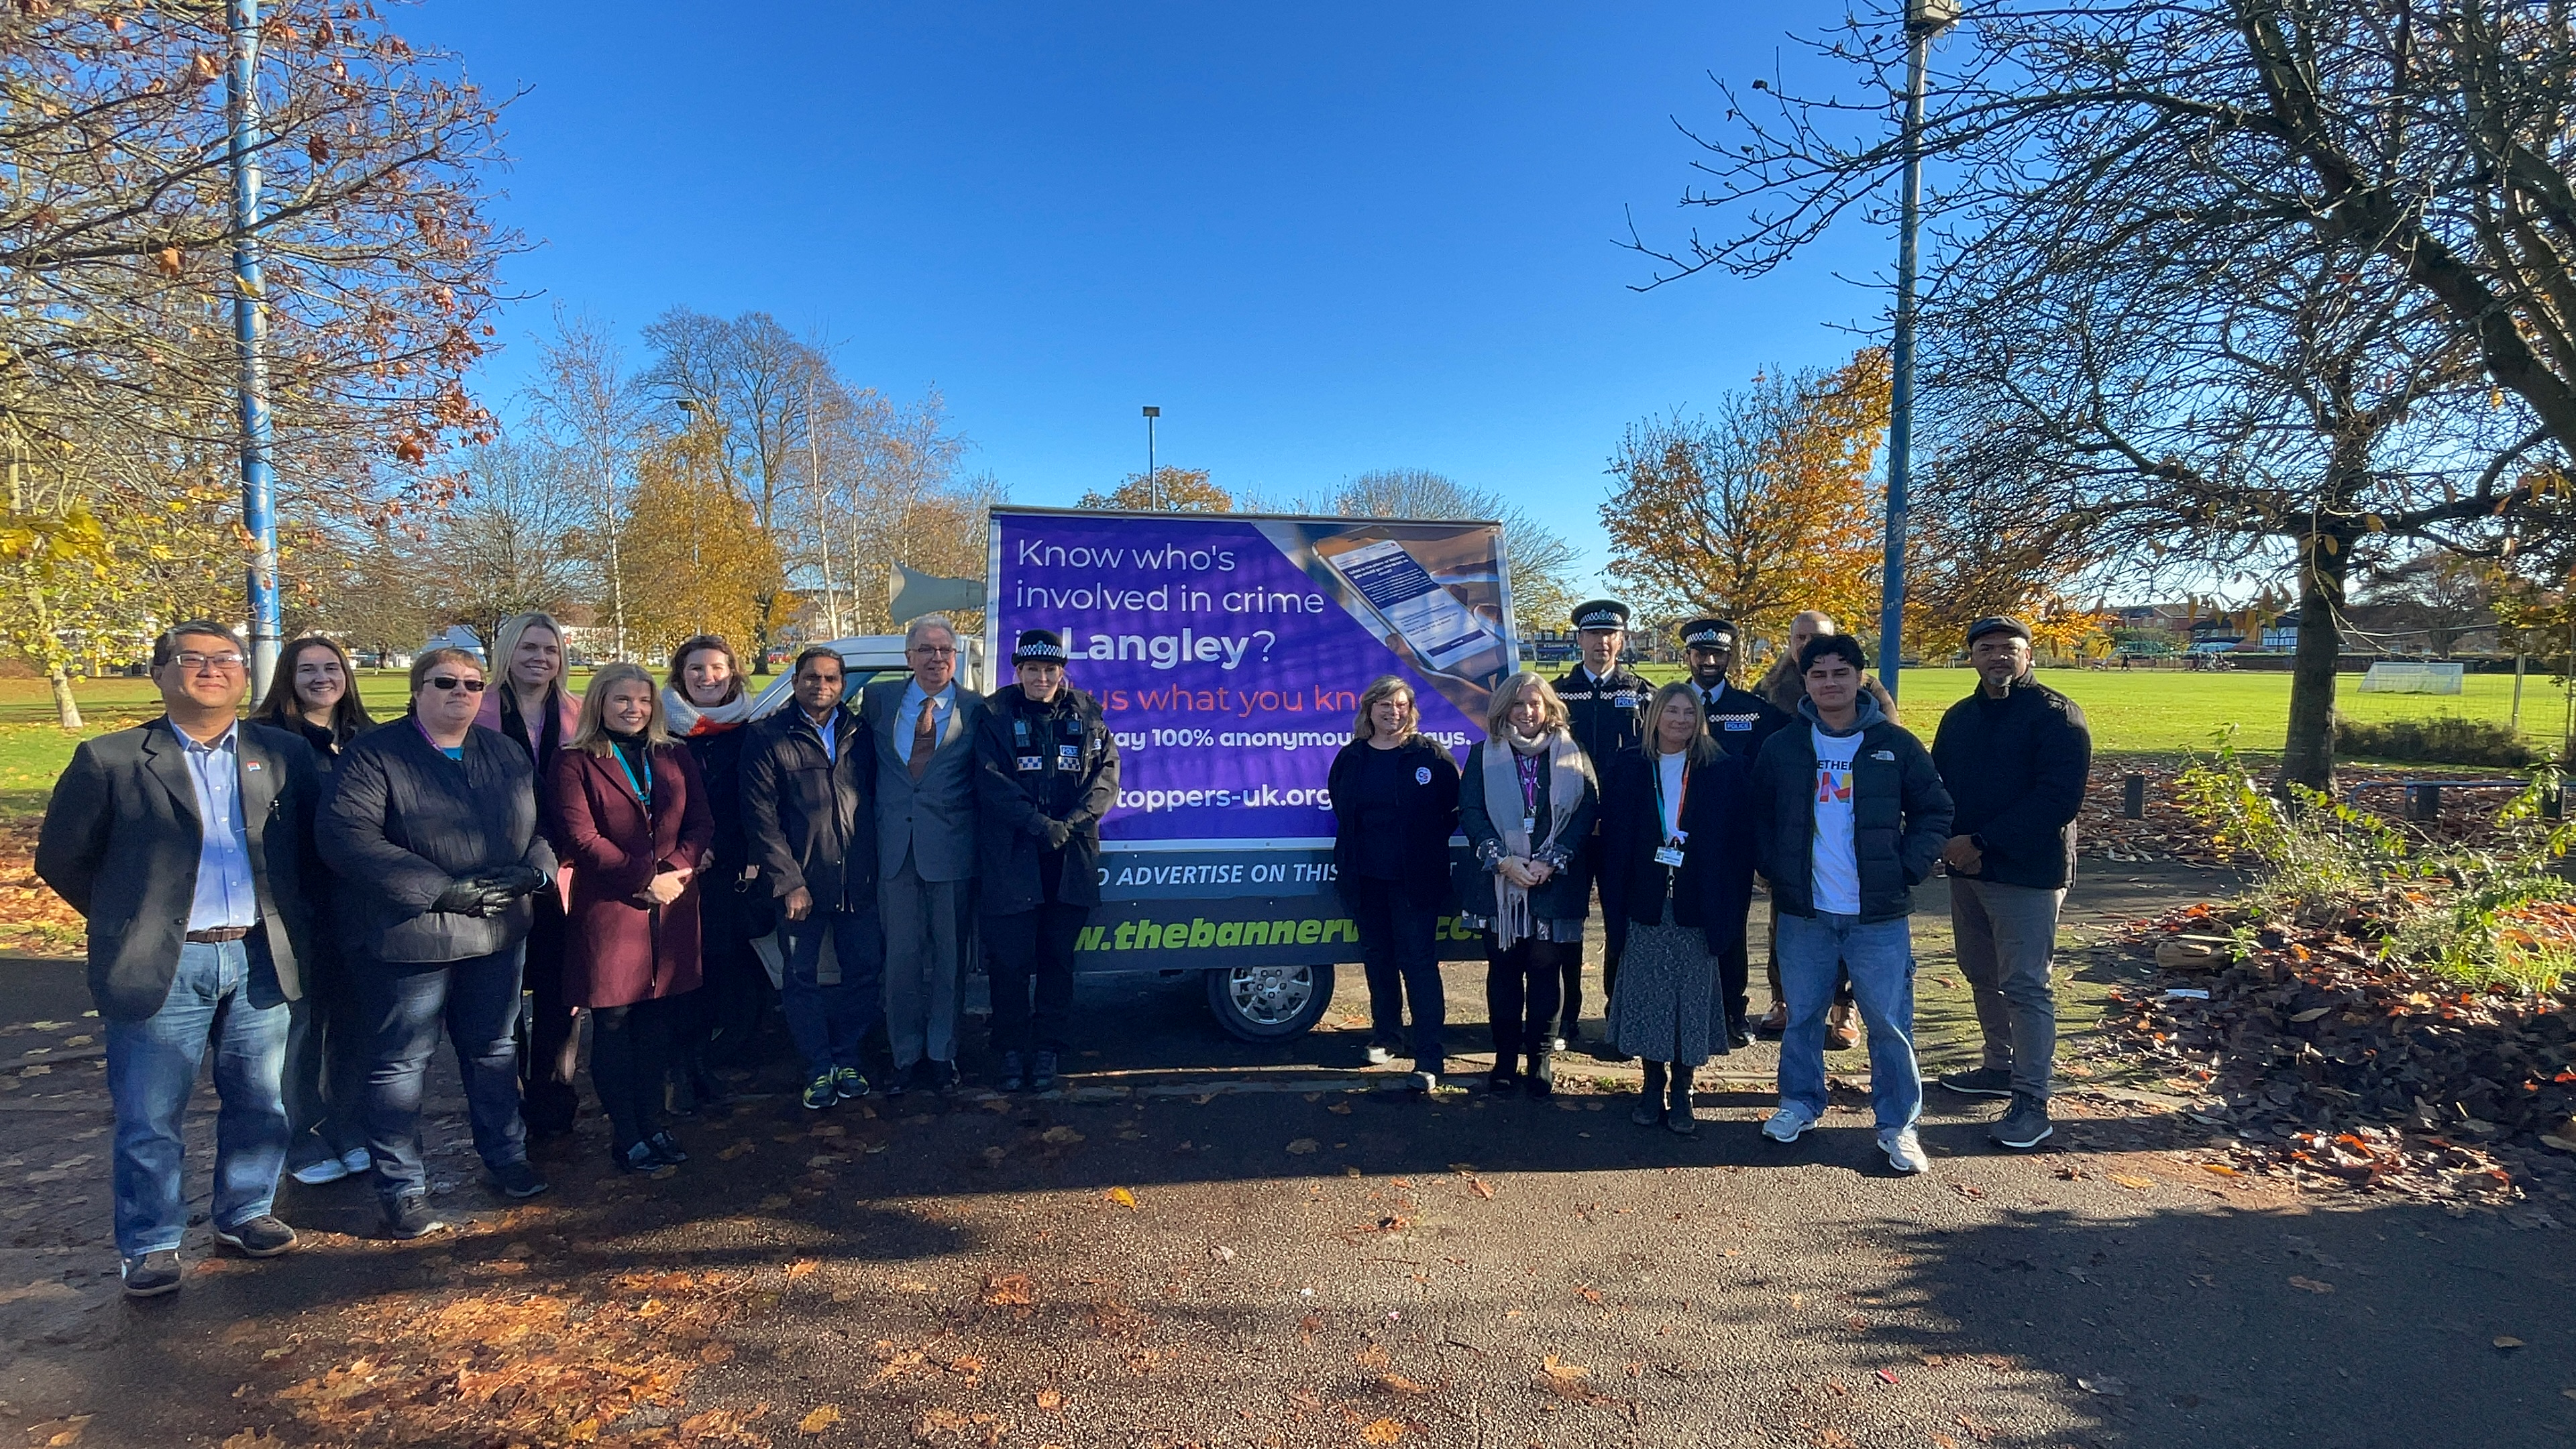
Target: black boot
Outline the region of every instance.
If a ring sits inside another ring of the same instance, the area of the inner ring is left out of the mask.
[[[1650,1127],[1663,1123],[1665,1112],[1665,1096],[1668,1078],[1665,1063],[1647,1060],[1644,1064],[1644,1079],[1637,1106],[1632,1110],[1632,1119],[1637,1125]]]
[[[996,1085],[997,1089],[1004,1092],[1015,1092],[1023,1090],[1026,1085],[1024,1059],[1021,1053],[1014,1051],[1005,1051],[1002,1056],[1001,1070]]]
[[[1696,1134],[1698,1126],[1692,1102],[1693,1068],[1676,1064],[1670,1073],[1670,1104],[1664,1121],[1667,1128],[1678,1135],[1691,1136]]]
[[[1539,1051],[1531,1054],[1525,1081],[1528,1092],[1533,1097],[1544,1098],[1553,1095],[1553,1052]]]
[[[1495,1093],[1508,1093],[1514,1091],[1518,1084],[1518,1055],[1514,1051],[1498,1049],[1493,1067],[1489,1075],[1489,1090]]]

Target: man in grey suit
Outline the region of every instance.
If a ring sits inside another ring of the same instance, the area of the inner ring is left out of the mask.
[[[933,613],[912,621],[905,634],[909,676],[868,684],[860,713],[876,756],[879,900],[886,940],[885,997],[893,1070],[888,1095],[900,1095],[927,1062],[928,1085],[943,1091],[955,1086],[959,1004],[971,933],[976,863],[975,733],[985,701],[955,681],[959,641],[949,618]]]
[[[178,1250],[189,1219],[181,1135],[185,1108],[210,1047],[220,1100],[211,1218],[217,1241],[255,1258],[293,1249],[297,1235],[271,1212],[291,1136],[280,1089],[291,999],[301,996],[297,948],[309,927],[302,881],[319,778],[310,747],[299,736],[237,717],[250,680],[243,642],[223,625],[195,622],[174,626],[153,645],[153,677],[166,704],[163,718],[83,742],[57,783],[40,828],[36,873],[88,920],[88,980],[104,1024],[107,1077],[116,1119],[113,1155],[114,1231],[127,1295],[157,1297],[181,1286]]]

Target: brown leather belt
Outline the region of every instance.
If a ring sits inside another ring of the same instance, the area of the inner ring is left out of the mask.
[[[185,940],[191,943],[217,944],[235,942],[245,939],[250,932],[250,927],[229,927],[208,930],[190,931],[186,933]]]

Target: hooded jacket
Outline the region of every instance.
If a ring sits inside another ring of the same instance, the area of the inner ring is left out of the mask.
[[[1860,919],[1867,923],[1900,918],[1911,912],[1910,888],[1928,878],[1950,833],[1954,807],[1928,752],[1914,736],[1887,717],[1871,694],[1858,694],[1854,730],[1863,737],[1852,766],[1854,846],[1860,889]],[[1770,737],[1755,766],[1752,799],[1759,862],[1780,911],[1809,918],[1815,915],[1812,890],[1817,766],[1813,729],[1822,727],[1811,700],[1798,701],[1798,721]]]
[[[1117,802],[1119,764],[1116,746],[1096,697],[1065,685],[1045,704],[1029,700],[1015,683],[990,696],[975,728],[979,901],[980,915],[1005,916],[1035,910],[1045,904],[1091,906],[1099,903],[1100,822]],[[1044,857],[1061,852],[1060,871],[1052,902],[1045,887]]]

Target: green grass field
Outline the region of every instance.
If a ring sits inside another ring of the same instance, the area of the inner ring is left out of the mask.
[[[2208,749],[2216,733],[2230,723],[2240,726],[2242,746],[2254,754],[2279,750],[2286,727],[2290,678],[2284,673],[2189,674],[2169,671],[2048,670],[2041,678],[2084,706],[2101,754],[2169,754]],[[76,740],[53,726],[51,698],[42,680],[0,680],[0,818],[38,813]],[[2338,677],[2338,709],[2349,718],[2378,720],[2443,713],[2504,722],[2511,712],[2512,682],[2510,675],[2469,675],[2462,696],[2363,694],[2358,675]],[[158,713],[157,695],[147,680],[84,680],[77,693],[92,732],[128,726]],[[1942,711],[1975,687],[1966,669],[1908,670],[1900,681],[1904,722],[1928,739]],[[2556,681],[2536,674],[2525,682],[2521,723],[2525,736],[2546,753],[2555,755],[2566,712],[2565,694]],[[369,671],[361,674],[361,696],[381,719],[402,709],[405,683],[401,674]],[[1644,671],[1658,680],[1679,676],[1678,666],[1653,666]]]

